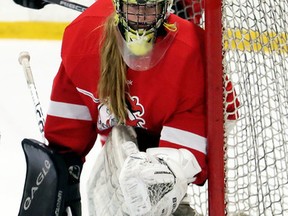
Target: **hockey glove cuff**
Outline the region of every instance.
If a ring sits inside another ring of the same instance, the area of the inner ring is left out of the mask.
[[[146,150],[147,154],[150,158],[150,160],[153,160],[153,158],[164,160],[174,173],[183,173],[183,174],[187,180],[187,184],[194,182],[196,178],[195,176],[202,170],[197,160],[193,154],[194,153],[192,153],[186,149],[178,149],[161,147],[159,148],[150,148]]]

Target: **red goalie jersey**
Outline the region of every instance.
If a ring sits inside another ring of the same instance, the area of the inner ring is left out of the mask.
[[[146,71],[134,71],[128,67],[127,76],[128,91],[127,96],[128,117],[126,124],[137,127],[144,128],[160,136],[159,147],[185,148],[191,151],[197,159],[202,169],[195,180],[194,184],[201,184],[207,179],[206,158],[206,130],[205,87],[204,66],[197,26],[172,14],[168,17],[168,23],[177,23],[178,31],[166,54],[156,66]],[[62,51],[62,62],[54,81],[45,129],[45,135],[51,145],[65,146],[79,153],[84,157],[90,150],[98,137],[104,142],[110,130],[118,121],[105,105],[100,102],[98,98],[97,86],[100,72],[100,50],[99,45],[102,39],[103,25],[106,19],[114,10],[112,3],[108,0],[98,0],[66,28],[63,40]]]

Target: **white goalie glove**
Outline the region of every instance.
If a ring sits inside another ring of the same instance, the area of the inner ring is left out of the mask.
[[[177,208],[187,191],[187,185],[195,180],[195,175],[201,171],[201,169],[194,155],[189,151],[185,149],[159,148],[152,148],[147,150],[147,152],[140,152],[130,155],[125,161],[119,176],[119,182],[125,201],[124,210],[128,215],[139,216],[167,216],[172,214]]]

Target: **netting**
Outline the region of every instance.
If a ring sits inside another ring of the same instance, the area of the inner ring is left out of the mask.
[[[228,1],[223,3],[222,11],[223,35],[223,43],[224,49],[223,56],[224,76],[229,76],[231,79],[241,105],[238,107],[239,117],[236,125],[230,133],[225,134],[226,162],[225,172],[226,176],[226,210],[228,215],[241,212],[250,215],[283,215],[288,214],[288,98],[288,24],[288,2],[279,0],[262,1],[258,0],[245,1]],[[225,111],[224,116],[229,114]],[[228,92],[224,92],[225,97]]]
[[[224,135],[225,163],[225,199],[227,215],[288,215],[288,78],[288,0],[222,0],[222,7],[223,85],[224,92],[223,101],[224,127],[226,131]],[[191,204],[200,214],[208,215],[207,186],[201,187],[194,186],[190,188],[193,196]],[[177,5],[187,5],[187,1],[181,4],[176,0],[175,9],[182,16],[190,16],[189,20],[198,22],[201,26],[205,26],[204,13],[200,12],[202,18],[199,22],[191,12],[191,7],[200,1],[190,0],[190,4],[185,13],[185,7],[181,8]],[[227,130],[228,118],[237,112],[238,116],[236,123],[232,129]],[[228,82],[232,82],[232,88],[227,88]],[[200,14],[197,6],[195,14]],[[232,93],[234,100],[228,99]],[[237,109],[228,109],[232,106]],[[238,106],[236,99],[240,102]]]

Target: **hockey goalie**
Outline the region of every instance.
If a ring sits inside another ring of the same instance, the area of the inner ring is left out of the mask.
[[[45,137],[49,142],[48,148],[35,140],[25,139],[22,143],[27,162],[27,176],[19,216],[81,216],[81,195],[79,191],[80,176],[85,158],[97,139],[101,140],[103,147],[101,154],[97,159],[88,185],[89,203],[91,208],[90,216],[107,216],[168,216],[172,214],[186,215],[178,212],[185,198],[188,184],[202,185],[207,177],[206,156],[207,152],[206,127],[206,112],[205,81],[203,49],[197,26],[171,13],[172,0],[98,0],[67,26],[64,33],[61,54],[62,60],[58,72],[54,78],[44,131]]]

